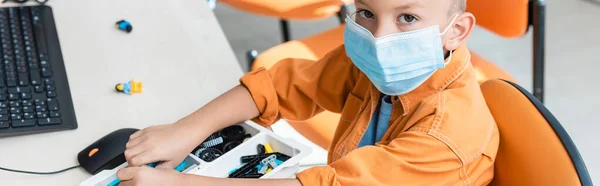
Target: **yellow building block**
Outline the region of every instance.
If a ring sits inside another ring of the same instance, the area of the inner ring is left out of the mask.
[[[143,86],[142,82],[136,82],[133,80],[131,80],[131,92],[134,93],[141,93],[142,91],[142,84]]]
[[[274,152],[270,144],[269,143],[265,143],[264,145],[265,149],[265,152],[268,153],[273,153]]]

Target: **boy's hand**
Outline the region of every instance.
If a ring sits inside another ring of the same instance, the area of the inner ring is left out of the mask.
[[[153,168],[146,166],[139,167],[130,167],[121,169],[117,172],[117,176],[119,180],[121,180],[120,186],[153,186],[176,185],[181,185],[178,183],[182,182],[184,175],[183,173],[180,173],[172,169],[160,168]]]
[[[201,131],[196,130],[192,127],[178,123],[177,124],[152,126],[139,131],[131,135],[129,141],[126,145],[126,150],[124,154],[130,167],[137,167],[151,163],[161,161],[157,168],[165,168],[172,169],[184,160],[187,155],[205,138]]]

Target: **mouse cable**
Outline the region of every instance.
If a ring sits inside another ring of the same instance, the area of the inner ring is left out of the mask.
[[[52,174],[56,174],[64,172],[70,170],[80,167],[81,167],[81,165],[78,165],[74,166],[60,170],[56,171],[48,172],[36,172],[28,171],[18,170],[1,167],[0,166],[0,170],[8,171],[13,172],[28,174],[48,175]]]

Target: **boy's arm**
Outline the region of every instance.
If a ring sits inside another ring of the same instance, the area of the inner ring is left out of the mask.
[[[152,126],[139,131],[130,136],[129,142],[126,144],[126,148],[124,155],[130,166],[140,166],[158,161],[163,161],[158,167],[163,168],[174,168],[197,146],[211,134],[218,130],[258,116],[259,113],[247,89],[242,86],[236,86],[207,104],[193,113],[183,118],[171,125],[164,125]]]
[[[268,126],[282,117],[291,120],[306,120],[324,110],[340,113],[347,97],[354,86],[360,72],[352,63],[345,54],[345,49],[342,45],[334,50],[317,62],[303,59],[285,59],[279,62],[269,70],[261,69],[251,72],[241,78],[241,82],[249,91],[260,113],[259,117],[254,119],[255,122]]]
[[[340,113],[347,96],[353,87],[359,72],[352,64],[346,56],[343,47],[339,47],[318,62],[296,59],[289,59],[281,61],[269,71],[263,69],[249,73],[241,79],[241,85],[234,88],[215,99],[195,112],[171,125],[162,125],[149,127],[133,134],[126,146],[125,157],[131,166],[139,166],[158,161],[164,161],[157,167],[164,168],[174,168],[203,140],[215,131],[251,118],[261,124],[268,125],[273,123],[282,117],[298,120],[307,119],[325,109]]]
[[[484,167],[474,167],[480,164],[492,165],[494,160],[489,157],[481,155],[481,159],[471,162],[463,162],[460,157],[464,155],[460,148],[451,148],[454,142],[446,137],[434,128],[416,127],[400,134],[386,144],[378,144],[374,146],[365,146],[349,152],[341,158],[325,166],[314,167],[301,172],[296,175],[302,184],[306,186],[374,185],[469,185],[469,178],[467,172]],[[433,123],[433,116],[422,119],[419,123]],[[480,179],[487,179],[485,174]]]

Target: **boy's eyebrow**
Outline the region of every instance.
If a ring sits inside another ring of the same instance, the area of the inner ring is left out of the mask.
[[[365,4],[364,3],[362,0],[355,0],[355,3]]]

